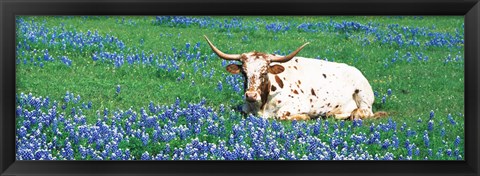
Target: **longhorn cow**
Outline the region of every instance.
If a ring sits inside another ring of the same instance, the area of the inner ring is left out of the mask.
[[[332,116],[337,119],[352,119],[375,118],[387,115],[385,112],[378,112],[374,114],[372,111],[372,105],[374,101],[374,95],[371,87],[368,81],[358,69],[343,63],[339,63],[295,56],[309,43],[306,43],[291,53],[286,56],[282,56],[257,52],[251,52],[240,54],[226,54],[216,48],[208,38],[204,36],[212,50],[221,58],[227,60],[241,61],[241,65],[237,64],[231,64],[226,67],[227,71],[233,74],[243,74],[245,81],[245,103],[242,110],[246,113],[250,113],[266,118],[272,118],[284,120],[305,120],[320,117],[327,117]]]

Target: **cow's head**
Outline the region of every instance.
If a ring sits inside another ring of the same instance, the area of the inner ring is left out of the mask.
[[[266,96],[268,92],[269,87],[268,73],[273,74],[277,74],[282,73],[285,69],[284,67],[278,64],[272,65],[270,64],[275,62],[280,63],[286,62],[290,60],[309,43],[306,43],[287,56],[276,56],[271,54],[267,54],[256,52],[252,52],[240,54],[226,54],[221,51],[214,46],[206,36],[204,36],[213,51],[221,58],[227,60],[236,60],[241,62],[241,65],[235,64],[231,64],[226,67],[226,70],[231,73],[234,74],[242,73],[245,78],[245,98],[248,102],[252,103],[257,102],[266,101]]]

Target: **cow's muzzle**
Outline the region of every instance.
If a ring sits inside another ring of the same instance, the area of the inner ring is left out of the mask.
[[[253,91],[247,91],[245,94],[246,101],[250,102],[254,102],[258,101],[258,97],[259,97],[257,92]]]

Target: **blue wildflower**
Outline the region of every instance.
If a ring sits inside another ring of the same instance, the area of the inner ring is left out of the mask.
[[[150,160],[150,158],[151,158],[149,153],[147,152],[149,151],[146,151],[142,154],[141,159],[142,160]]]
[[[450,123],[450,124],[455,125],[456,123],[451,114],[447,114],[449,115],[447,117]]]
[[[460,138],[461,137],[457,136],[454,142],[454,146],[457,147],[458,147],[458,146],[460,143]]]
[[[428,130],[431,131],[433,130],[434,124],[433,120],[429,120],[428,125]]]
[[[423,137],[424,143],[427,148],[430,147],[430,141],[428,136],[428,132],[426,130]]]

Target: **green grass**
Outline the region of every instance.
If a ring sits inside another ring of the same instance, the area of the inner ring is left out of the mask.
[[[285,32],[274,33],[266,30],[264,25],[275,22],[281,22],[298,24],[303,23],[354,21],[366,25],[370,23],[377,25],[379,31],[390,32],[388,24],[396,24],[400,26],[426,28],[428,32],[439,32],[454,35],[457,29],[463,33],[463,17],[451,16],[414,18],[416,17],[377,17],[373,16],[359,17],[317,17],[238,17],[245,25],[257,26],[258,30],[228,30],[212,28],[203,28],[197,25],[185,26],[175,26],[154,24],[155,17],[18,17],[28,21],[45,22],[45,27],[51,28],[64,26],[66,30],[79,32],[96,31],[102,36],[108,35],[116,37],[125,43],[126,49],[107,46],[106,51],[129,54],[140,54],[143,50],[147,53],[172,55],[172,47],[179,49],[185,48],[186,42],[193,46],[199,41],[202,58],[212,53],[202,36],[207,35],[214,44],[221,50],[228,53],[242,53],[254,50],[269,53],[279,50],[283,52],[291,51],[306,42],[311,43],[297,55],[314,58],[326,58],[354,66],[360,70],[369,81],[374,91],[378,92],[381,96],[387,94],[387,89],[391,89],[393,94],[387,97],[386,104],[381,103],[381,97],[375,100],[374,111],[386,111],[400,127],[404,121],[419,133],[414,142],[423,145],[422,139],[423,131],[427,129],[426,123],[416,123],[417,118],[427,119],[431,110],[435,111],[435,117],[446,119],[447,114],[458,116],[464,113],[464,61],[444,63],[445,58],[450,54],[463,56],[463,47],[444,47],[404,46],[393,45],[376,42],[364,45],[361,39],[366,38],[372,42],[376,37],[360,31],[340,32],[329,31],[310,33],[297,30],[295,26]],[[16,64],[16,93],[24,92],[61,101],[68,91],[81,96],[82,101],[91,101],[93,105],[92,110],[84,111],[89,123],[94,123],[97,118],[96,112],[107,108],[111,110],[124,110],[131,107],[136,110],[148,106],[150,102],[160,105],[171,105],[178,96],[183,102],[198,102],[205,98],[209,106],[217,107],[222,103],[231,109],[242,103],[242,95],[227,88],[224,77],[229,74],[221,64],[221,59],[215,57],[206,61],[207,66],[195,73],[193,69],[193,63],[182,57],[175,59],[180,63],[178,71],[169,72],[153,66],[126,64],[116,69],[113,64],[92,61],[92,54],[99,52],[96,46],[89,47],[81,52],[72,48],[63,49],[38,44],[31,47],[39,51],[46,49],[57,61],[46,63],[43,68],[29,64]],[[459,127],[447,133],[445,140],[451,144],[457,135],[463,137],[463,121],[459,122]],[[410,52],[413,58],[411,62],[400,59],[394,63],[390,62],[397,50],[400,57]],[[70,68],[59,61],[61,56],[66,56],[73,61]],[[428,61],[418,61],[414,52],[420,52],[429,57]],[[366,120],[365,125],[383,123],[388,119]],[[40,53],[32,51],[25,51],[27,57],[42,57]],[[213,68],[215,72],[211,79],[202,76],[202,71],[209,73]],[[435,140],[435,136],[431,136],[432,146],[445,145],[439,140]],[[210,17],[217,21],[232,20],[234,17]],[[122,145],[135,148],[141,141],[129,141],[132,143]],[[219,81],[224,82],[224,91],[215,90]],[[165,144],[159,144],[149,149],[152,153],[159,148],[163,148]],[[424,42],[428,40],[429,36],[419,36],[417,40]],[[187,79],[176,81],[183,71]],[[117,84],[121,86],[121,93],[115,94]],[[189,140],[170,145],[183,146]],[[17,42],[25,39],[17,34]],[[440,129],[435,127],[435,133],[439,133]],[[368,133],[368,127],[361,130]],[[241,40],[246,35],[248,40]],[[391,137],[392,134],[381,134]],[[372,151],[382,150],[369,148]],[[207,139],[212,142],[217,139]],[[333,123],[339,122],[329,119]],[[289,122],[282,122],[285,126]]]

